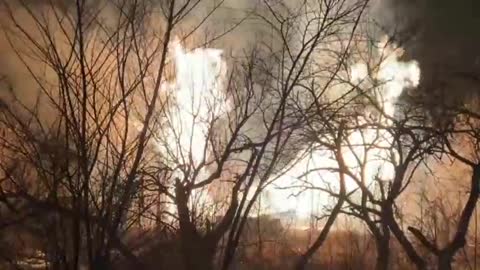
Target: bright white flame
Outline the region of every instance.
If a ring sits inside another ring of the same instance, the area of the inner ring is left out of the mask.
[[[338,169],[338,164],[330,150],[316,150],[307,156],[299,157],[293,167],[284,175],[275,181],[275,185],[267,187],[268,197],[271,202],[274,212],[294,211],[298,217],[306,217],[312,214],[318,214],[329,202],[332,198],[325,193],[320,191],[316,188],[338,191],[339,187],[339,175],[334,169]],[[382,50],[383,57],[380,64],[372,74],[368,74],[368,67],[364,62],[352,66],[350,79],[352,83],[361,85],[367,82],[371,84],[373,79],[381,83],[373,89],[373,93],[383,114],[373,120],[367,116],[359,120],[359,124],[368,123],[374,123],[389,126],[395,113],[395,103],[405,87],[417,87],[420,79],[420,70],[416,61],[400,62],[399,58],[403,51],[384,42],[380,42],[379,46]],[[395,159],[397,153],[388,149],[392,144],[393,138],[387,131],[374,128],[365,128],[356,130],[347,138],[348,143],[342,147],[342,153],[347,166],[354,175],[368,186],[376,176],[384,182],[392,179],[394,172],[393,164],[387,160]],[[359,186],[351,177],[346,177],[346,184],[347,193],[354,190]],[[365,168],[362,175],[360,166],[365,163]]]
[[[168,108],[165,122],[158,131],[156,143],[158,150],[167,166],[174,169],[173,176],[182,180],[192,176],[192,173],[184,175],[183,171],[189,168],[191,172],[201,166],[200,170],[196,178],[196,182],[203,180],[207,177],[206,167],[202,163],[208,163],[211,158],[211,146],[208,142],[213,123],[223,114],[229,110],[229,104],[221,87],[226,74],[226,63],[222,58],[222,51],[217,49],[206,49],[200,48],[190,51],[186,51],[177,40],[172,43],[175,66],[175,80],[164,84],[163,88],[169,93]],[[213,201],[205,190],[193,190],[192,195],[192,202],[198,207],[205,207]],[[193,179],[186,179],[192,182]]]
[[[177,165],[198,166],[204,159],[208,160],[210,150],[207,141],[208,133],[211,129],[211,122],[222,114],[228,111],[230,106],[222,90],[222,82],[226,74],[226,62],[221,58],[222,51],[213,49],[196,49],[187,53],[179,43],[174,43],[174,49],[176,72],[175,82],[166,87],[173,93],[173,106],[168,115],[168,124],[159,131],[158,152],[163,153],[165,162],[173,167]],[[338,173],[327,168],[338,168],[338,164],[331,151],[317,150],[308,155],[299,157],[294,166],[267,188],[267,196],[271,206],[268,212],[279,212],[294,211],[297,216],[304,217],[318,213],[328,204],[331,197],[317,190],[305,190],[305,187],[318,187],[337,191],[339,187]],[[366,82],[372,83],[371,78],[383,83],[374,88],[373,93],[384,114],[373,121],[385,125],[391,124],[390,117],[394,117],[396,101],[405,87],[417,87],[421,75],[416,61],[400,62],[401,51],[381,42],[379,47],[384,49],[381,64],[370,75],[366,64],[360,63],[351,67],[350,78],[351,82],[360,85]],[[395,154],[385,148],[391,145],[392,137],[385,131],[372,128],[365,128],[354,132],[348,137],[349,145],[343,146],[342,153],[347,164],[353,173],[368,183],[375,177],[385,180],[390,180],[394,172],[393,165],[385,160],[395,158]],[[354,180],[347,177],[347,190],[351,191],[358,187]],[[212,201],[208,194],[204,192],[199,195],[199,200],[206,204]],[[367,164],[362,178],[360,175],[360,164]],[[373,122],[369,117],[365,117],[360,123]],[[376,145],[367,150],[365,145]],[[199,179],[206,172],[200,172]],[[310,171],[321,167],[323,170]]]
[[[207,142],[212,122],[229,109],[222,88],[222,81],[226,72],[226,65],[221,57],[222,51],[217,49],[196,49],[187,53],[178,42],[173,42],[176,72],[175,81],[169,88],[173,97],[168,114],[168,125],[161,131],[167,140],[158,144],[161,153],[168,153],[166,157],[171,166],[182,164],[197,167],[205,159],[209,157],[209,151]]]

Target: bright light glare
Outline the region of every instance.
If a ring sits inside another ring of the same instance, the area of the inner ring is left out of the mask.
[[[178,41],[174,41],[172,45],[174,52],[176,73],[175,74],[175,81],[171,83],[169,89],[172,98],[167,116],[168,122],[161,130],[163,137],[168,139],[157,144],[161,153],[166,154],[165,156],[170,166],[185,165],[196,167],[205,159],[209,159],[208,138],[208,133],[211,129],[211,123],[228,110],[229,105],[226,100],[222,87],[222,80],[226,73],[226,65],[221,56],[222,51],[217,49],[203,49],[199,48],[189,52],[185,51]]]
[[[187,53],[177,41],[173,43],[176,68],[175,81],[166,86],[173,95],[173,105],[168,114],[168,124],[159,131],[159,138],[167,138],[156,143],[166,162],[173,167],[180,165],[186,165],[194,168],[204,160],[208,160],[210,151],[207,140],[212,120],[227,112],[230,108],[222,88],[222,82],[226,74],[226,64],[221,55],[223,51],[215,49],[196,49]],[[323,150],[315,150],[314,152],[298,157],[295,165],[265,190],[269,204],[267,208],[269,213],[293,211],[297,217],[306,217],[320,212],[332,198],[317,189],[304,189],[318,187],[335,191],[339,188],[338,173],[331,169],[339,167],[331,151]],[[381,63],[372,74],[368,74],[368,69],[365,63],[354,64],[350,70],[350,81],[355,84],[372,83],[372,79],[382,82],[373,89],[373,94],[385,115],[376,118],[377,123],[384,125],[392,124],[389,117],[394,117],[396,101],[405,87],[417,87],[420,77],[420,70],[416,61],[404,62],[399,61],[402,51],[391,46],[382,41],[379,45],[382,57]],[[369,128],[355,130],[348,138],[348,145],[343,146],[342,151],[346,164],[355,175],[361,176],[360,164],[366,164],[363,177],[367,185],[376,177],[386,181],[392,178],[394,172],[393,165],[385,161],[394,158],[396,154],[385,148],[392,144],[392,136],[385,131]],[[359,186],[351,178],[347,177],[347,190],[351,191]],[[212,201],[207,193],[203,191],[201,201],[207,203]],[[373,122],[365,117],[359,123]],[[199,177],[201,180],[206,171],[201,171]],[[373,148],[366,150],[366,145],[373,145]]]
[[[332,198],[317,188],[339,192],[339,175],[335,171],[339,166],[330,150],[315,150],[307,156],[298,157],[296,164],[284,175],[275,181],[273,185],[267,188],[267,196],[270,201],[271,212],[281,212],[294,211],[297,217],[306,217],[319,214]],[[380,64],[372,74],[368,74],[368,69],[366,63],[359,63],[352,66],[350,70],[350,81],[355,84],[363,85],[367,82],[373,83],[372,79],[379,81],[378,86],[374,87],[372,95],[375,97],[383,112],[383,116],[379,116],[373,120],[367,116],[359,120],[360,124],[369,122],[389,126],[395,113],[395,104],[398,98],[406,87],[417,87],[420,79],[420,70],[416,61],[402,62],[398,59],[404,51],[382,41],[379,46],[382,57]],[[396,153],[387,148],[392,145],[392,135],[386,131],[373,128],[363,128],[354,131],[348,138],[347,142],[342,148],[342,153],[347,166],[356,177],[363,180],[368,187],[376,176],[383,181],[390,181],[394,174],[393,164],[387,160],[395,159]],[[346,177],[346,188],[348,192],[355,190],[359,185],[350,177]],[[360,166],[365,163],[363,175]],[[366,148],[371,145],[375,147]]]
[[[175,79],[171,82],[166,82],[162,87],[169,93],[168,108],[166,119],[159,130],[156,139],[156,145],[164,163],[175,170],[172,176],[184,180],[186,176],[188,181],[194,181],[190,178],[193,173],[184,173],[188,171],[192,172],[198,168],[202,168],[197,175],[195,182],[203,180],[207,177],[207,172],[202,163],[208,164],[211,158],[211,146],[208,142],[213,123],[223,114],[229,110],[229,104],[225,96],[222,83],[226,73],[226,64],[222,57],[222,50],[198,48],[188,52],[181,46],[180,41],[176,40],[171,43],[175,66]],[[194,190],[191,195],[196,204],[196,209],[211,204],[212,200],[206,190]]]

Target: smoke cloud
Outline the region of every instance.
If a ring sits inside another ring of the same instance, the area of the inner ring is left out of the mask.
[[[480,9],[480,2],[473,0],[450,1],[446,0],[428,0],[410,1],[388,0],[377,2],[375,10],[375,15],[378,21],[392,34],[398,34],[403,40],[409,57],[419,61],[422,72],[422,83],[418,93],[429,99],[457,104],[467,102],[478,97],[480,58],[480,52],[477,48],[480,44],[480,19],[474,12]]]

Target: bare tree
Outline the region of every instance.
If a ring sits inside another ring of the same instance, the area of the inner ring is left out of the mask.
[[[452,237],[444,243],[443,247],[439,247],[435,241],[430,240],[419,230],[411,225],[408,229],[425,248],[437,257],[437,265],[438,269],[452,269],[453,260],[458,251],[465,246],[468,229],[480,193],[478,184],[479,170],[476,154],[476,150],[478,143],[478,138],[477,115],[473,112],[461,106],[460,108],[445,109],[451,113],[448,114],[454,116],[453,126],[442,127],[438,130],[443,140],[443,147],[437,150],[464,164],[470,168],[472,172],[469,184],[468,196],[464,204],[461,208]]]
[[[142,266],[142,261],[121,241],[138,215],[132,215],[132,206],[138,199],[139,188],[146,177],[145,173],[155,157],[151,149],[152,128],[158,126],[157,112],[166,107],[162,86],[168,78],[169,48],[174,30],[185,16],[197,5],[199,1],[170,1],[157,5],[148,1],[110,1],[99,3],[79,0],[65,6],[50,0],[37,6],[27,2],[2,1],[3,32],[12,49],[27,71],[27,80],[34,81],[35,89],[27,89],[39,98],[32,104],[27,102],[24,96],[18,96],[20,85],[11,86],[11,95],[2,108],[2,127],[7,135],[2,138],[2,148],[6,154],[2,159],[2,201],[14,213],[31,212],[40,225],[28,230],[46,244],[39,247],[45,254],[49,267],[78,269],[82,264],[91,269],[106,269],[112,266],[113,250],[119,251],[132,266]],[[158,28],[150,28],[152,19],[159,20]]]
[[[423,247],[437,258],[437,269],[451,269],[454,256],[464,247],[469,224],[478,198],[478,183],[476,156],[470,151],[475,148],[477,139],[475,114],[463,108],[444,108],[445,112],[454,118],[445,126],[433,124],[425,113],[425,103],[403,112],[399,118],[393,120],[390,128],[386,128],[393,139],[391,147],[398,155],[392,155],[388,162],[394,165],[393,179],[383,182],[381,178],[375,178],[375,188],[370,188],[362,185],[360,180],[355,181],[366,198],[369,204],[350,203],[351,209],[348,214],[356,216],[365,221],[376,238],[383,238],[388,244],[388,229],[392,232],[404,249],[410,259],[418,269],[427,269],[428,263],[418,248],[409,239],[398,222],[402,211],[397,205],[397,200],[416,176],[417,168],[424,163],[428,167],[429,160],[440,159],[443,163],[445,157],[458,161],[470,167],[472,171],[468,197],[464,205],[460,207],[459,216],[452,238],[447,240],[443,247],[439,247],[435,241],[430,240],[417,228],[409,225],[408,230]],[[383,233],[375,231],[375,223],[382,227]],[[383,251],[388,253],[389,248],[383,248],[377,252]],[[433,211],[441,211],[442,207],[437,207]],[[382,264],[380,257],[376,267]],[[385,127],[375,127],[381,130]]]
[[[388,39],[377,48],[380,53],[375,56],[361,48],[358,59],[368,62],[360,65],[353,65],[351,69],[346,71],[347,76],[337,76],[337,80],[351,88],[342,98],[343,104],[333,118],[323,122],[344,121],[343,135],[335,148],[335,154],[336,165],[319,165],[311,171],[332,171],[340,174],[338,187],[323,186],[309,184],[309,189],[316,189],[335,199],[335,204],[322,232],[328,231],[339,214],[351,215],[363,221],[374,237],[377,250],[376,269],[389,269],[391,221],[395,222],[396,207],[395,200],[406,188],[417,168],[423,161],[425,156],[435,144],[435,135],[418,128],[419,121],[425,120],[421,111],[410,107],[397,112],[395,108],[402,90],[407,86],[416,86],[410,80],[419,81],[414,63],[409,63],[411,69],[401,70],[407,63],[399,64],[398,59],[400,55],[399,50]],[[317,140],[317,143],[321,148],[329,145]],[[394,69],[398,74],[384,72]],[[316,135],[319,129],[312,129]],[[399,235],[401,241],[404,235]]]

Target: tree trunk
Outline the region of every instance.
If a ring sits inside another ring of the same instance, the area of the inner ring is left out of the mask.
[[[393,212],[393,206],[392,208],[393,203],[387,203],[382,209],[382,214],[384,222],[387,222],[388,226],[396,238],[403,248],[407,255],[411,261],[415,265],[418,270],[426,270],[427,266],[425,260],[416,252],[415,248],[412,244],[408,239],[396,221]]]
[[[389,242],[389,234],[388,236],[384,236],[380,239],[377,239],[377,254],[375,270],[388,270],[389,268],[389,259],[390,255]]]
[[[187,270],[195,269],[196,270],[214,270],[213,264],[215,252],[215,248],[209,243],[204,240],[199,240],[201,241],[182,242],[182,246],[184,258],[184,269]]]
[[[184,261],[185,270],[213,270],[213,261],[217,242],[215,238],[207,238],[200,235],[191,219],[188,204],[189,191],[184,187],[182,185],[178,179],[176,179],[176,185],[175,189],[176,195],[176,203],[178,212],[180,228],[180,237],[182,253]]]
[[[440,253],[438,257],[438,265],[437,269],[440,270],[452,270],[452,257],[450,254]]]

